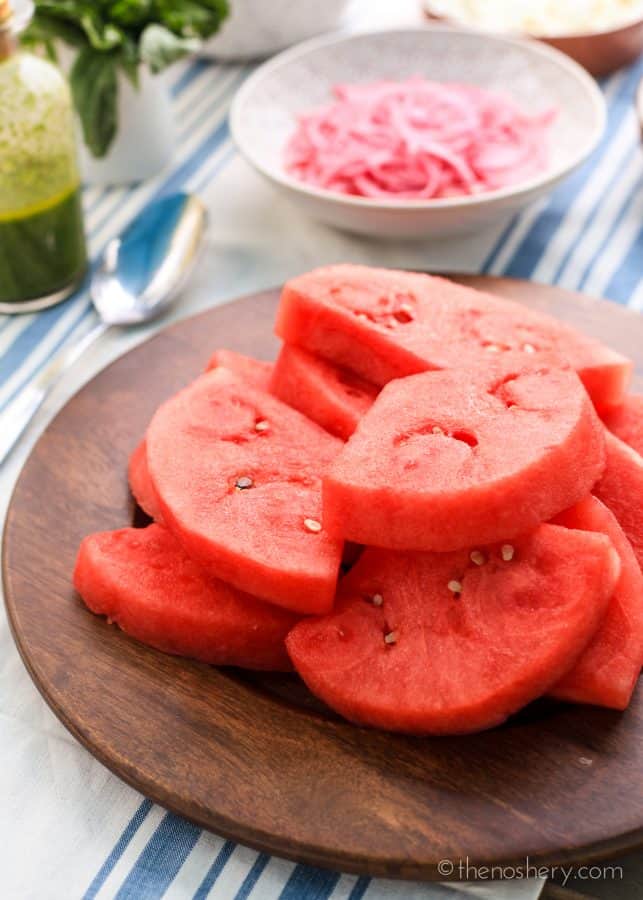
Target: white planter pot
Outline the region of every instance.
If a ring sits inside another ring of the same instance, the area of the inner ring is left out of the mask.
[[[121,72],[118,76],[118,128],[116,136],[106,156],[101,158],[94,158],[85,146],[81,136],[79,157],[83,180],[88,184],[100,186],[129,184],[156,176],[172,160],[176,146],[176,132],[169,94],[164,77],[151,75],[148,70],[142,68],[139,73],[139,89],[135,89],[131,83]]]

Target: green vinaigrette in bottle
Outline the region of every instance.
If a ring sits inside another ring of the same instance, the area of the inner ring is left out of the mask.
[[[0,312],[31,312],[54,304],[68,297],[82,280],[87,264],[72,102],[67,82],[58,68],[46,60],[18,49],[17,34],[26,23],[14,16],[7,0],[0,0]]]

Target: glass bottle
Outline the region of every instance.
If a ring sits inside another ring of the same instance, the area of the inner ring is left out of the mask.
[[[39,310],[59,302],[71,294],[83,278],[87,262],[71,96],[66,80],[56,65],[18,48],[18,33],[26,26],[34,8],[31,3],[22,3],[20,15],[14,14],[9,0],[0,0],[0,312],[13,313]]]

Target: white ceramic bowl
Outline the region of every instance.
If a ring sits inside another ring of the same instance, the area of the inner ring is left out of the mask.
[[[219,31],[205,43],[202,55],[222,60],[247,60],[266,57],[294,44],[325,32],[338,28],[349,0],[269,0],[231,0],[229,13]]]
[[[441,26],[426,28],[318,38],[285,52],[259,68],[243,85],[233,103],[230,115],[232,135],[245,160],[314,218],[346,230],[381,237],[437,237],[476,230],[509,216],[548,192],[589,156],[604,131],[605,107],[602,95],[590,75],[563,54],[537,42],[523,41]],[[432,200],[376,200],[337,194],[303,184],[286,173],[283,163],[284,146],[293,130],[299,113],[329,101],[332,86],[339,82],[364,82],[382,79],[401,80],[417,74],[433,80],[468,82],[496,90],[510,92],[521,106],[531,111],[557,106],[559,113],[550,131],[550,165],[544,173],[516,186],[478,195]]]

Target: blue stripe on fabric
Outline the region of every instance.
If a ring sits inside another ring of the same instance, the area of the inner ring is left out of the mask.
[[[235,844],[230,841],[226,841],[213,862],[194,895],[192,900],[205,900],[224,868],[235,848]]]
[[[101,191],[99,195],[94,200],[94,201],[84,208],[84,216],[85,220],[107,199],[114,193],[117,188],[114,186],[106,186]],[[96,228],[92,228],[91,231],[94,232]]]
[[[246,899],[254,887],[264,870],[270,860],[270,856],[264,853],[260,853],[253,864],[236,894],[234,900],[246,900]]]
[[[167,813],[152,836],[116,895],[115,900],[159,900],[172,882],[195,845],[201,833],[198,827],[171,813]]]
[[[515,214],[506,226],[490,252],[486,258],[481,268],[481,272],[488,272],[495,262],[498,256],[504,247],[507,240],[517,224],[520,218],[520,214]]]
[[[168,179],[162,193],[170,193],[179,189],[190,176],[196,174],[195,172],[217,148],[229,135],[227,116],[206,139],[192,157],[184,162]]]
[[[643,257],[643,228],[641,228],[618,269],[612,276],[605,291],[605,296],[620,303],[627,303],[641,281],[641,261]],[[642,190],[640,184],[638,190]],[[630,198],[632,203],[634,198]]]
[[[505,268],[505,273],[510,274],[517,278],[528,278],[538,263],[545,247],[547,238],[551,238],[552,221],[560,219],[568,209],[611,142],[616,130],[629,110],[633,95],[640,76],[641,62],[626,74],[608,106],[605,131],[597,147],[592,155],[583,166],[567,178],[549,197],[545,208],[538,217],[515,252],[513,257],[514,265]],[[502,233],[483,264],[482,271],[487,272],[494,264],[520,217],[516,215]],[[552,209],[555,205],[559,211]]]
[[[340,877],[339,873],[319,868],[302,865],[297,865],[290,876],[280,895],[279,900],[301,900],[305,898],[309,900],[327,900],[334,889]]]
[[[604,187],[601,194],[596,200],[587,215],[586,220],[587,225],[591,224],[593,220],[596,216],[601,214],[601,206],[613,187],[618,184],[624,170],[635,153],[640,153],[640,149],[638,146],[630,149],[623,161],[622,166],[618,167]],[[584,236],[585,232],[585,228],[582,228],[564,255],[562,260],[556,270],[553,281],[556,283],[561,276],[567,264],[575,252]],[[601,248],[606,244],[608,236],[603,240]],[[583,277],[586,277],[587,269]],[[580,289],[581,280],[578,287]]]
[[[87,293],[87,284],[85,283],[69,300],[43,311],[21,332],[7,349],[0,359],[0,384],[16,370],[22,362],[24,357],[30,352],[36,349],[39,343],[71,307],[73,300]]]
[[[152,802],[146,798],[140,805],[132,818],[125,828],[111,852],[101,867],[83,896],[83,900],[93,900],[99,891],[128,846],[140,826],[152,808]]]
[[[211,169],[206,171],[194,185],[193,190],[198,193],[203,190],[206,185],[227,165],[236,154],[236,148],[232,145],[229,150],[223,154],[221,158],[215,166]]]
[[[211,62],[203,59],[200,59],[189,66],[183,74],[172,87],[170,92],[172,97],[176,98],[198,77],[211,65]]]
[[[603,240],[599,250],[587,265],[579,282],[578,289],[582,289],[586,283],[594,266],[600,257],[600,253],[607,247],[619,227],[643,189],[643,175],[637,181],[630,195],[624,200]],[[617,270],[612,277],[612,282],[617,274],[625,269],[631,250],[636,248],[636,237],[631,247],[624,251],[624,256]],[[627,274],[635,279],[641,270],[640,263],[640,257],[638,257],[638,264],[633,265],[631,272]],[[628,297],[617,296],[612,297],[608,289],[605,296],[623,303]],[[639,148],[635,149],[640,152]]]
[[[504,269],[504,274],[513,277],[527,279],[531,276],[539,261],[545,246],[550,241],[557,226],[591,175],[625,117],[630,112],[633,93],[643,70],[640,63],[628,72],[608,110],[607,125],[605,132],[598,146],[587,163],[570,175],[550,196],[546,206],[517,249],[510,264]]]
[[[360,876],[351,891],[348,900],[361,900],[369,886],[371,882],[370,878],[366,876]]]

